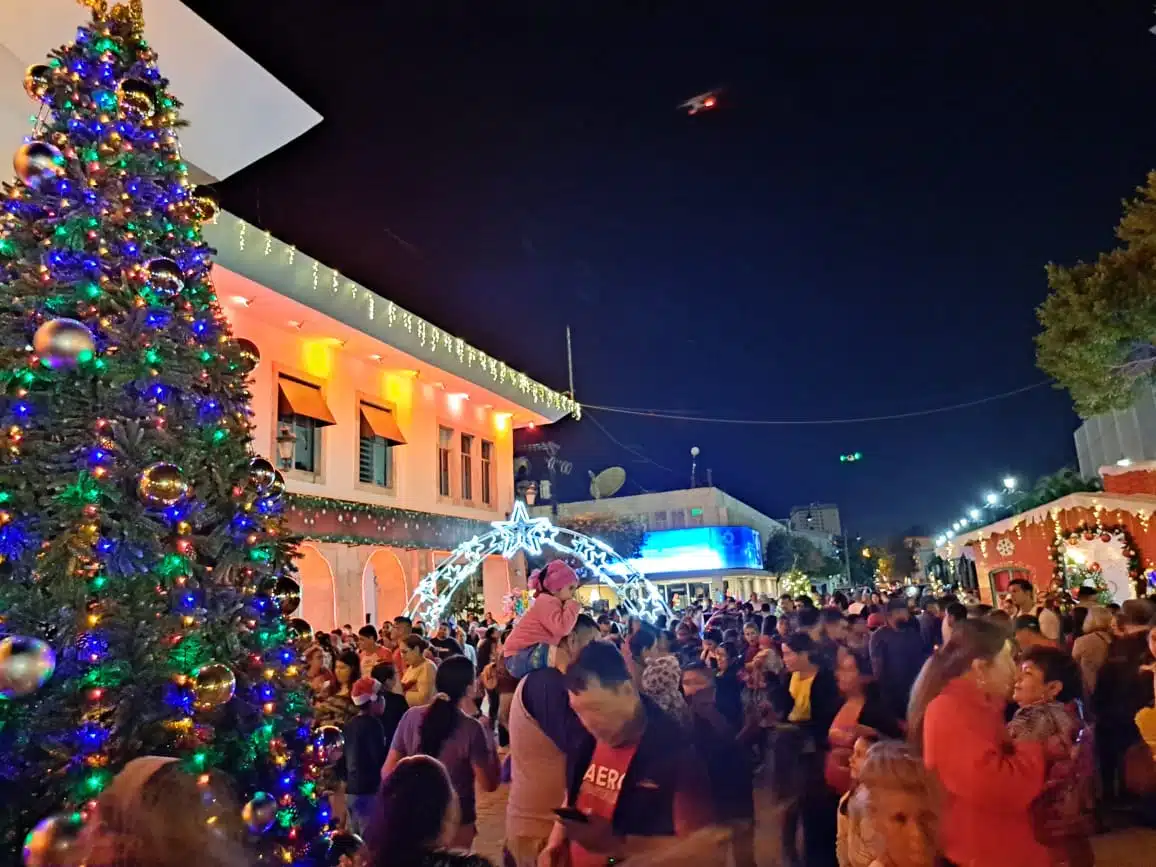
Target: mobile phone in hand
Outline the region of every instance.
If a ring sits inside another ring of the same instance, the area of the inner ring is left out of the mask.
[[[589,819],[584,813],[572,808],[563,807],[554,809],[555,812],[561,820],[587,824],[589,823]]]

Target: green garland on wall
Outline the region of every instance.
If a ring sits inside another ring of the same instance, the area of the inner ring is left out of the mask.
[[[452,549],[462,542],[490,531],[493,526],[487,521],[305,494],[290,494],[288,500],[290,521],[296,533],[307,540],[342,544],[387,546],[408,549]],[[394,532],[375,536],[337,531],[332,525],[311,530],[311,524],[330,516],[342,525],[353,517],[379,525],[379,530],[388,525]],[[297,526],[296,515],[306,519],[306,527]]]
[[[309,535],[301,535],[303,541],[317,543],[331,543],[355,546],[368,546],[398,548],[405,550],[443,550],[443,546],[418,542],[406,542],[387,540],[376,537],[353,535],[323,534]]]

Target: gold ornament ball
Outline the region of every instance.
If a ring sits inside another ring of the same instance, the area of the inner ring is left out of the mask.
[[[244,338],[237,338],[236,342],[239,346],[241,358],[244,363],[248,365],[249,371],[255,370],[259,363],[260,359],[260,351],[256,344],[251,340]]]
[[[318,728],[313,735],[312,744],[315,756],[323,766],[329,767],[337,763],[343,754],[344,746],[344,737],[341,729],[333,725],[325,725]]]
[[[232,699],[236,686],[235,675],[228,666],[218,663],[213,663],[200,668],[195,672],[193,689],[195,706],[200,710],[212,710],[222,706]]]
[[[249,461],[249,470],[250,478],[258,491],[264,492],[275,481],[276,470],[272,463],[264,457],[256,456]]]
[[[149,260],[145,265],[145,273],[148,283],[158,295],[164,298],[171,297],[181,292],[185,285],[184,276],[178,264],[170,258],[159,257]]]
[[[178,504],[188,495],[189,486],[180,469],[174,464],[159,461],[145,468],[139,478],[137,488],[138,497],[145,506],[151,509],[163,509]]]
[[[122,112],[128,117],[135,120],[142,120],[152,116],[155,111],[156,91],[151,85],[139,79],[131,78],[125,78],[118,84],[117,96]]]
[[[9,636],[0,641],[0,698],[9,699],[30,695],[46,683],[55,670],[55,653],[47,643],[35,638],[16,636]]]
[[[290,642],[297,643],[302,641],[311,642],[313,637],[312,628],[308,622],[300,618],[295,618],[290,620],[287,626],[287,635]]]
[[[206,187],[196,187],[191,194],[192,211],[194,218],[201,222],[208,222],[214,219],[219,210],[219,204],[215,193]]]
[[[262,834],[269,830],[275,820],[278,807],[277,802],[270,794],[258,791],[249,802],[244,805],[241,816],[243,822],[250,832],[254,834]]]
[[[301,592],[300,585],[293,578],[286,576],[278,578],[272,589],[272,597],[278,604],[282,615],[287,616],[291,614],[300,607],[301,599]]]
[[[26,867],[64,867],[73,863],[76,855],[77,842],[83,828],[83,822],[73,814],[59,814],[42,819],[25,838],[23,850],[23,862]]]
[[[33,340],[34,350],[48,366],[55,369],[75,367],[79,364],[92,358],[96,349],[95,341],[89,328],[81,322],[66,317],[45,322],[36,330]]]
[[[51,88],[53,73],[52,68],[44,64],[34,64],[27,68],[24,78],[24,88],[29,97],[35,101],[42,101]]]
[[[46,142],[34,141],[23,144],[16,153],[13,164],[17,175],[28,187],[37,188],[42,182],[57,177],[63,173],[64,157],[58,148]]]

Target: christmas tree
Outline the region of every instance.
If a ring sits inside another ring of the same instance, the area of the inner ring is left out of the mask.
[[[212,289],[211,254],[200,232],[217,208],[211,197],[191,187],[177,138],[180,103],[171,96],[144,35],[140,0],[108,8],[106,0],[84,0],[93,17],[72,42],[26,72],[25,88],[41,109],[32,134],[15,155],[17,178],[0,197],[0,611],[0,860],[14,859],[29,828],[63,809],[72,817],[41,828],[37,846],[75,825],[123,763],[142,754],[174,755],[193,773],[229,780],[245,807],[243,819],[264,853],[283,863],[295,863],[328,814],[316,784],[320,751],[310,751],[309,705],[285,617],[300,601],[282,511],[283,479],[270,463],[253,455],[246,379],[257,359],[234,339]]]

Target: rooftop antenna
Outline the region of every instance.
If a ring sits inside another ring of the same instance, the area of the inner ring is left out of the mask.
[[[566,330],[567,361],[568,365],[569,389],[570,399],[575,400],[574,372],[572,351],[571,330],[568,324]]]
[[[621,489],[626,479],[626,473],[622,467],[615,466],[605,469],[596,475],[590,471],[590,496],[596,500],[611,497]]]
[[[690,453],[692,458],[691,473],[691,488],[697,487],[697,458],[700,454],[700,450],[698,446],[691,446]]]

